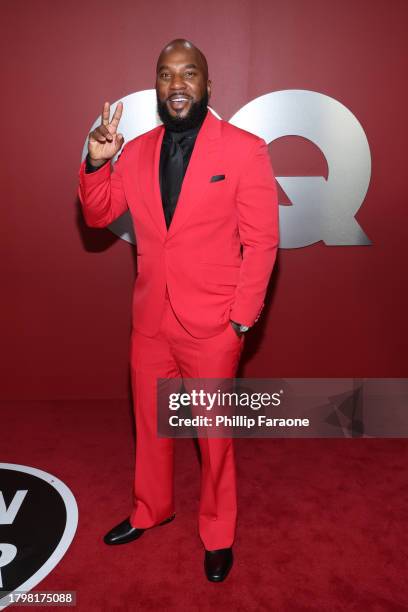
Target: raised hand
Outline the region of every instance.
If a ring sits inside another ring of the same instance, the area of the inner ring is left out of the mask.
[[[117,133],[117,129],[119,124],[123,109],[123,103],[119,101],[110,122],[110,106],[109,102],[105,102],[103,107],[101,124],[89,134],[88,146],[89,160],[91,164],[96,167],[103,165],[108,160],[114,157],[123,145],[124,139],[122,134]]]

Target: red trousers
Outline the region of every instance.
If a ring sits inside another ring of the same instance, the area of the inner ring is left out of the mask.
[[[157,433],[156,386],[158,378],[231,378],[235,376],[245,337],[239,338],[229,322],[222,333],[209,338],[199,339],[192,337],[178,321],[167,295],[159,332],[153,337],[148,337],[134,330],[131,337],[130,361],[133,397],[137,433],[134,490],[134,504],[130,518],[131,526],[148,529],[174,514],[173,457],[174,440],[170,438],[159,438]],[[201,539],[206,549],[211,550],[230,547],[234,539],[237,512],[236,495],[236,482],[233,440],[223,438],[198,438],[201,456],[201,485],[198,526]]]

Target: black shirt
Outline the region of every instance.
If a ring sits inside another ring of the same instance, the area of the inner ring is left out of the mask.
[[[184,178],[191,156],[198,133],[202,124],[198,126],[182,132],[174,132],[166,129],[163,139],[161,150],[159,174],[161,194],[164,214],[167,228],[169,227],[175,211]],[[173,169],[169,164],[170,153],[173,141],[177,142],[181,149],[183,161],[181,172],[177,172],[176,168]]]

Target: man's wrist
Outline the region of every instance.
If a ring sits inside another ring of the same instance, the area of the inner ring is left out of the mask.
[[[85,170],[86,173],[91,173],[97,170],[107,163],[110,160],[93,160],[88,153],[85,160],[86,163]]]
[[[232,320],[230,319],[231,324],[232,324],[236,331],[240,332],[241,333],[246,333],[250,328],[251,327]]]

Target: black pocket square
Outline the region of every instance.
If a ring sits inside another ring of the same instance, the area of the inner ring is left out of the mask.
[[[225,179],[225,175],[215,175],[211,177],[210,182],[215,182],[220,181]]]

